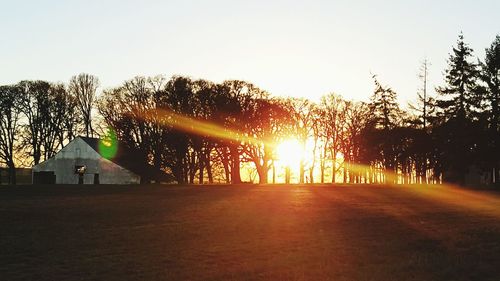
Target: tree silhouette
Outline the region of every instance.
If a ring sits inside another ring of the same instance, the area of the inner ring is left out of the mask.
[[[135,160],[145,167],[152,165],[155,171],[159,171],[165,167],[164,164],[167,158],[166,137],[171,131],[161,124],[161,117],[156,110],[159,106],[163,82],[161,77],[148,78],[142,77],[136,77],[125,82],[122,86],[105,91],[102,96],[98,101],[98,108],[100,113],[108,125],[115,130],[117,136],[120,140],[124,147],[138,152],[139,158]],[[144,182],[151,179],[160,180],[154,174],[146,173],[143,177]]]
[[[477,111],[479,107],[478,84],[479,72],[475,63],[471,62],[473,50],[464,42],[463,34],[460,34],[457,42],[457,46],[453,48],[453,53],[450,55],[448,68],[446,71],[445,79],[446,85],[442,87],[436,88],[441,97],[436,103],[442,112],[443,123],[436,131],[436,136],[439,141],[440,161],[442,166],[446,167],[447,171],[445,180],[465,184],[465,176],[470,165],[474,163],[474,155],[476,144],[478,140],[473,132],[477,132],[477,128],[473,123],[477,118]]]
[[[398,143],[393,134],[395,128],[397,128],[401,122],[403,114],[398,105],[396,92],[393,91],[390,87],[384,86],[380,83],[375,75],[373,75],[375,86],[374,92],[370,100],[369,107],[373,120],[372,124],[375,126],[374,130],[368,131],[375,135],[371,139],[373,148],[378,154],[378,158],[383,169],[391,173],[393,172],[397,172],[397,147]]]
[[[497,156],[500,155],[500,37],[498,34],[490,47],[485,49],[485,61],[480,63],[481,71],[480,78],[486,85],[483,98],[484,106],[484,124],[485,133],[480,156],[486,169],[492,169],[492,180],[495,182],[500,182],[499,178],[500,162]]]
[[[17,152],[17,142],[20,132],[20,127],[18,126],[21,116],[19,105],[19,101],[20,93],[18,85],[8,85],[6,86],[0,86],[0,162],[8,167],[8,172],[9,184],[16,185],[16,172],[14,159]]]
[[[344,183],[436,183],[441,181],[468,184],[467,175],[471,167],[480,172],[483,182],[498,182],[500,162],[500,35],[487,47],[485,58],[475,64],[472,50],[460,35],[449,57],[443,85],[436,88],[438,95],[435,99],[428,91],[427,75],[430,63],[424,59],[419,77],[423,81],[415,104],[410,104],[410,110],[402,110],[397,101],[397,94],[392,88],[381,83],[376,75],[372,76],[375,87],[369,103],[347,100],[336,94],[324,95],[318,104],[304,98],[276,98],[248,81],[230,80],[220,83],[180,76],[135,77],[114,88],[106,89],[95,103],[98,78],[84,73],[73,77],[68,85],[43,81],[22,81],[15,85],[0,86],[0,164],[8,167],[11,184],[15,181],[15,165],[37,164],[51,157],[78,134],[93,135],[93,109],[97,104],[98,116],[108,128],[100,131],[112,131],[140,168],[142,181],[189,183],[222,182],[237,184],[242,182],[241,169],[252,182],[258,175],[260,183],[267,183],[272,171],[272,182],[276,183],[277,147],[292,138],[297,139],[302,145],[297,182],[334,182],[342,176]],[[289,166],[285,172],[285,182],[290,182],[292,172]]]
[[[268,174],[273,164],[274,156],[274,144],[283,138],[287,133],[286,125],[290,119],[287,107],[277,99],[266,99],[267,93],[259,89],[254,89],[254,95],[258,96],[254,100],[253,105],[244,112],[245,119],[244,126],[244,132],[252,138],[251,142],[247,142],[244,147],[243,160],[253,162],[259,176],[259,183],[268,183]]]
[[[414,123],[417,127],[421,127],[424,131],[428,131],[429,128],[435,124],[436,104],[436,100],[429,93],[427,89],[428,87],[428,77],[430,62],[425,58],[420,67],[420,72],[418,76],[422,83],[422,87],[418,90],[417,95],[417,100],[415,104],[409,104],[409,107],[411,110],[416,112],[416,116],[415,120],[410,120],[410,122]]]
[[[72,77],[69,84],[69,91],[73,94],[77,101],[78,109],[83,119],[84,130],[86,137],[93,136],[92,119],[92,111],[96,97],[96,92],[99,85],[99,80],[96,76],[84,73]]]
[[[319,115],[320,113],[320,124],[322,133],[321,136],[323,143],[320,166],[320,179],[321,183],[324,183],[326,165],[326,161],[330,155],[332,173],[331,178],[332,176],[331,182],[334,183],[336,174],[340,167],[337,167],[337,155],[340,149],[340,136],[342,128],[339,116],[343,107],[344,103],[343,99],[339,96],[335,94],[329,94],[321,98]]]
[[[314,109],[314,105],[308,100],[303,98],[299,99],[295,98],[290,100],[290,106],[291,104],[290,112],[293,119],[293,135],[297,137],[302,147],[303,151],[305,151],[307,142],[312,133],[314,118],[313,120]],[[299,165],[299,183],[304,183],[305,171],[305,162],[304,155],[302,155]]]
[[[19,105],[25,116],[27,121],[24,127],[23,133],[24,135],[24,141],[29,147],[28,155],[32,158],[35,165],[41,162],[43,154],[43,143],[47,135],[47,129],[50,118],[48,109],[49,107],[49,101],[50,83],[43,81],[22,81],[19,83],[20,91],[20,100]]]
[[[445,121],[455,117],[463,120],[467,118],[472,119],[474,111],[479,107],[477,93],[478,88],[477,81],[479,77],[479,72],[475,63],[471,62],[473,51],[464,41],[463,34],[460,34],[457,42],[457,46],[453,47],[453,51],[448,60],[448,68],[445,73],[445,86],[436,88],[441,97],[437,102],[438,106],[443,110]]]

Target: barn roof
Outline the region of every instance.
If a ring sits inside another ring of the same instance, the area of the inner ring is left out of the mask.
[[[81,139],[100,155],[104,158],[108,159],[110,161],[139,175],[143,174],[148,168],[149,164],[143,164],[137,160],[142,158],[138,157],[138,152],[133,150],[129,149],[122,145],[118,145],[118,149],[116,154],[114,157],[110,158],[105,157],[100,151],[99,147],[99,143],[100,139],[80,136]]]

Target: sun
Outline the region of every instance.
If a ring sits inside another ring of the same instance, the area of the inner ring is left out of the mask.
[[[277,145],[276,151],[277,161],[281,164],[288,167],[295,166],[299,164],[302,159],[303,155],[303,147],[298,140],[294,139],[287,139]]]

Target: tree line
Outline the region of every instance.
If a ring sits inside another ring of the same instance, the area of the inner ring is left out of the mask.
[[[443,181],[465,184],[467,172],[474,166],[489,177],[488,182],[498,182],[500,159],[500,35],[487,47],[485,58],[477,59],[461,33],[449,56],[443,84],[435,89],[436,94],[430,94],[427,84],[428,62],[423,62],[421,72],[422,88],[418,90],[417,101],[405,110],[399,106],[396,92],[373,74],[374,91],[368,102],[353,101],[336,94],[325,95],[316,103],[304,98],[275,97],[252,83],[238,80],[231,80],[220,83],[180,76],[166,77],[135,77],[96,96],[99,80],[93,75],[83,74],[73,77],[67,85],[42,81],[22,81],[17,84],[0,87],[0,156],[2,163],[9,168],[11,184],[14,178],[16,159],[28,159],[32,165],[50,157],[78,134],[91,136],[98,131],[101,136],[105,130],[95,130],[96,119],[99,128],[110,127],[122,145],[137,152],[136,159],[144,166],[143,181],[170,181],[180,183],[242,182],[242,165],[250,165],[261,183],[276,183],[276,145],[290,138],[295,138],[304,149],[298,168],[298,182],[395,183],[435,183]],[[285,172],[285,181],[290,182],[290,170]]]
[[[72,77],[67,85],[60,83],[52,83],[45,81],[22,81],[14,85],[0,85],[0,165],[7,167],[9,184],[16,184],[16,166],[28,166],[35,165],[54,156],[57,151],[79,134],[93,135],[91,111],[94,104],[99,81],[97,77],[86,74],[82,74]]]

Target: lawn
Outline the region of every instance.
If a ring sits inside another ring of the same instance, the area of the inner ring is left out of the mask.
[[[500,193],[489,191],[475,191],[441,187],[325,186],[187,186],[77,187],[73,186],[0,188],[0,280],[500,280]]]

